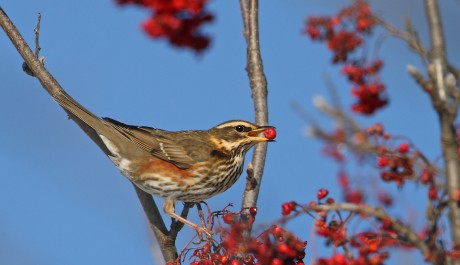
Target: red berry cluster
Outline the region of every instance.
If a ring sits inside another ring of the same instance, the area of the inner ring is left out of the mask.
[[[368,135],[378,142],[380,142],[377,160],[377,166],[381,169],[380,176],[382,180],[389,182],[394,181],[398,186],[402,186],[406,180],[415,178],[413,177],[418,174],[418,179],[422,185],[428,185],[428,198],[431,200],[438,200],[438,189],[436,186],[433,167],[425,161],[421,160],[422,167],[419,173],[416,172],[415,167],[416,161],[420,160],[421,154],[412,147],[406,142],[402,142],[393,147],[388,144],[388,140],[394,139],[389,133],[385,132],[381,124],[377,124],[367,129]]]
[[[400,143],[397,147],[392,147],[388,144],[388,140],[392,139],[392,137],[389,133],[385,132],[383,125],[378,123],[366,129],[368,136],[375,141],[378,147],[377,166],[382,170],[380,174],[381,179],[388,182],[394,181],[399,186],[403,185],[406,179],[412,178],[414,171],[413,165],[414,163],[413,158],[415,157],[409,155],[410,147],[408,143],[404,142]],[[418,152],[413,152],[416,156]]]
[[[353,85],[352,94],[358,101],[352,106],[352,110],[357,113],[368,115],[373,114],[376,110],[385,106],[388,102],[385,93],[385,86],[379,80],[378,75],[383,65],[382,60],[376,60],[367,63],[363,60],[350,59],[350,55],[358,48],[362,46],[364,38],[370,33],[375,24],[375,20],[371,11],[368,5],[365,1],[355,1],[354,5],[342,9],[336,16],[330,17],[311,17],[307,20],[305,33],[309,35],[312,40],[325,41],[328,47],[333,53],[333,63],[344,63],[342,73],[347,76],[349,80]]]
[[[342,70],[342,73],[347,76],[349,80],[354,86],[351,91],[352,95],[359,100],[352,107],[352,111],[359,113],[368,115],[373,114],[376,110],[385,106],[388,102],[385,95],[385,85],[381,83],[378,77],[378,74],[383,65],[382,60],[375,60],[368,65],[357,62],[349,63],[345,64]]]
[[[200,30],[200,26],[213,20],[213,15],[209,13],[205,10],[205,6],[209,0],[174,0],[170,1],[160,0],[116,0],[118,4],[122,5],[131,4],[135,4],[152,11],[151,17],[142,23],[143,28],[151,38],[166,38],[173,46],[180,47],[187,47],[192,49],[197,52],[201,52],[209,46],[210,42],[210,38],[204,35]]]
[[[303,259],[305,255],[306,242],[300,240],[291,233],[276,225],[266,230],[259,236],[247,239],[243,239],[244,231],[248,226],[242,221],[241,214],[232,213],[228,213],[223,216],[223,221],[231,226],[223,231],[224,237],[221,246],[226,253],[223,257],[229,256],[228,262],[232,261],[234,263],[227,263],[223,262],[218,264],[239,264],[252,265],[273,264],[271,265],[296,264],[303,265]],[[241,260],[234,261],[238,253],[246,253],[245,257]]]
[[[315,223],[316,233],[320,236],[326,238],[326,244],[338,247],[342,247],[348,251],[347,256],[337,253],[328,258],[319,258],[315,264],[330,265],[381,265],[388,256],[388,253],[382,250],[386,247],[394,246],[399,244],[397,235],[392,229],[391,220],[384,221],[378,220],[381,224],[381,228],[377,228],[377,232],[358,232],[353,234],[349,234],[347,227],[350,221],[351,215],[345,219],[342,219],[342,215],[338,212],[331,212],[320,210],[316,210],[313,212],[307,209],[314,209],[321,205],[335,205],[335,200],[327,195],[330,193],[324,189],[320,189],[317,194],[318,202],[312,201],[305,207],[295,203],[299,211],[303,210],[315,219]],[[369,219],[367,216],[361,215],[359,216],[364,219]],[[326,201],[321,202],[322,198]]]
[[[375,23],[372,13],[368,5],[365,1],[355,1],[355,3],[351,6],[343,8],[336,16],[330,17],[311,17],[307,19],[305,33],[309,35],[313,40],[326,41],[330,50],[334,53],[333,63],[348,61],[348,55],[363,44],[362,36],[367,35],[370,33]],[[350,25],[355,25],[351,29]]]
[[[377,255],[374,255],[370,257],[363,255],[361,255],[357,258],[347,258],[345,255],[341,254],[336,254],[329,258],[320,258],[317,262],[316,264],[321,265],[383,265],[383,261],[388,258],[388,252],[384,252]]]

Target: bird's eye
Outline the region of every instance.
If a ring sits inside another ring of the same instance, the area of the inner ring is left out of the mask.
[[[248,130],[248,128],[242,125],[239,125],[235,127],[235,130],[239,132],[249,131]]]

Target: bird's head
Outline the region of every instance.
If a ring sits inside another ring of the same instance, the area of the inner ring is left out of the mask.
[[[211,141],[220,149],[227,151],[236,152],[241,151],[245,152],[251,148],[255,144],[259,142],[267,142],[274,141],[276,129],[272,126],[260,126],[247,121],[237,120],[232,120],[220,124],[207,131],[211,137]],[[270,134],[265,133],[268,129],[272,133]]]

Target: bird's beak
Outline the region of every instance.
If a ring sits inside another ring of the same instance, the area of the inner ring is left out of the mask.
[[[248,137],[252,138],[250,139],[256,142],[273,142],[276,140],[266,138],[264,134],[265,130],[269,128],[276,128],[272,126],[260,126],[258,129],[252,130],[247,133]]]

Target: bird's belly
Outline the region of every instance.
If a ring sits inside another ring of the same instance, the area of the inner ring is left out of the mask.
[[[142,163],[137,163],[117,156],[110,158],[126,177],[143,190],[152,195],[164,198],[169,198],[186,202],[199,202],[207,199],[225,191],[235,183],[241,174],[244,161],[244,156],[238,156],[230,164],[214,163],[211,167],[207,166],[203,166],[198,163],[191,168],[187,169],[181,169],[172,164],[160,159],[153,157]]]
[[[191,170],[187,172],[186,176],[182,176],[171,174],[165,172],[161,173],[156,171],[153,171],[143,176],[141,181],[134,181],[140,188],[149,193],[156,196],[166,198],[187,202],[199,202],[207,199],[225,191],[235,183],[241,174],[242,170],[242,164],[229,166],[218,165],[205,172],[198,170]],[[225,175],[221,173],[225,171]]]

